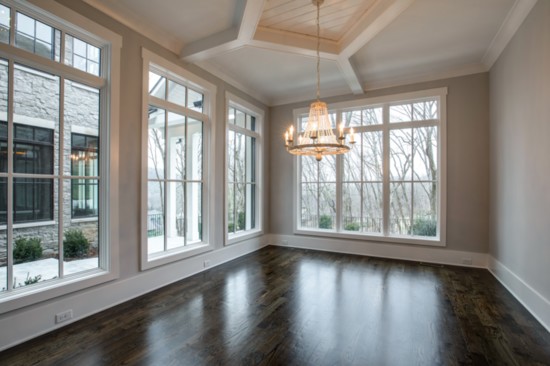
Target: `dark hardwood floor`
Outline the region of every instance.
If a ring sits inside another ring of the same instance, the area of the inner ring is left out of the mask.
[[[259,251],[173,284],[0,353],[0,365],[116,365],[120,364],[159,365],[503,365],[550,365],[550,335],[486,270],[461,268],[285,248],[268,247]]]

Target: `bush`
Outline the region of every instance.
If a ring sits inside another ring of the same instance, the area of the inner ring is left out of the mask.
[[[359,231],[360,229],[360,224],[355,222],[351,222],[351,223],[346,224],[344,228],[347,231]]]
[[[240,212],[239,211],[238,216],[237,230],[244,230],[246,225],[246,219],[245,212]]]
[[[70,229],[65,232],[65,240],[63,241],[64,249],[64,258],[79,258],[83,257],[87,255],[89,250],[90,244],[88,240],[84,235],[81,230],[75,229]]]
[[[40,258],[42,255],[41,238],[18,238],[15,242],[13,253],[13,258],[15,263],[21,263],[33,261]]]
[[[32,277],[31,278],[29,273],[27,273],[27,277],[25,281],[24,282],[25,285],[28,285],[32,284],[37,283],[41,280],[42,276],[43,275],[39,275]]]
[[[431,237],[435,237],[437,233],[437,224],[436,220],[430,219],[420,218],[415,220],[412,227],[412,231],[413,235]]]
[[[332,217],[328,215],[321,215],[319,219],[319,228],[324,229],[332,229]]]
[[[233,233],[234,231],[234,223],[229,223],[228,226],[228,233]]]

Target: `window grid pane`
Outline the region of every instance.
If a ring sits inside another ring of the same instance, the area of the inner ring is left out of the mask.
[[[301,191],[299,227],[310,230],[334,230],[338,232],[420,238],[437,238],[439,228],[439,120],[439,101],[436,97],[416,101],[363,107],[330,113],[334,116],[339,114],[345,127],[354,127],[357,134],[357,142],[348,153],[337,157],[325,155],[319,163],[312,157],[300,157],[299,187]],[[297,123],[303,128],[307,119],[307,115],[299,115]],[[416,121],[425,121],[422,127],[415,127]],[[384,151],[388,153],[389,161],[384,161]],[[339,216],[339,227],[336,227],[336,216]],[[385,198],[388,211],[384,214]],[[341,175],[337,180],[336,171]],[[399,121],[400,125],[391,125]],[[337,191],[341,196],[337,200]],[[384,177],[385,170],[389,175]],[[389,144],[384,146],[386,139]],[[427,121],[430,125],[425,127]]]
[[[190,245],[201,243],[203,236],[202,218],[203,190],[202,176],[203,154],[203,122],[183,115],[150,105],[148,127],[148,191],[147,214],[147,251],[149,256],[172,250],[180,250]],[[169,98],[185,98],[185,87],[168,79]],[[166,79],[150,72],[150,90],[161,95],[159,85],[166,85]],[[185,101],[178,100],[183,106]]]
[[[256,117],[238,108],[230,107],[228,110],[227,122],[230,127],[227,137],[227,157],[228,161],[227,180],[228,184],[227,191],[227,231],[229,235],[237,233],[243,233],[257,228],[256,218],[258,201],[256,196],[257,182],[257,141],[256,137],[248,134],[257,130]],[[238,130],[233,130],[231,126],[237,126]]]
[[[76,85],[69,80],[71,72],[61,67],[52,68],[46,59],[64,63],[68,54],[61,54],[61,43],[64,30],[57,29],[41,19],[49,17],[47,13],[42,14],[39,20],[25,14],[27,6],[22,2],[13,5],[19,12],[0,4],[0,42],[8,44],[4,58],[0,61],[0,160],[0,222],[4,227],[0,229],[0,291],[8,291],[46,281],[58,281],[67,276],[74,276],[88,270],[100,268],[99,251],[109,249],[100,240],[99,214],[100,210],[100,184],[105,184],[99,177],[99,129],[100,121],[99,90],[83,84]],[[99,76],[100,50],[96,47],[95,54],[96,69]],[[8,248],[13,252],[14,263],[6,263]],[[15,47],[42,57],[37,58],[22,52],[15,52]],[[7,244],[6,233],[12,231],[13,241]],[[14,76],[11,90],[7,85],[10,74]],[[11,129],[14,138],[8,144],[7,133]],[[7,152],[13,152],[12,164],[8,164]],[[105,79],[98,83],[108,88],[109,82]],[[10,29],[10,14],[14,25],[14,30]],[[64,94],[59,93],[64,79]],[[85,60],[89,55],[85,52],[82,56]],[[60,110],[65,110],[64,116],[60,116]],[[92,118],[94,126],[87,124]],[[7,283],[9,276],[14,280]],[[81,33],[72,26],[75,33]],[[13,203],[9,208],[8,201]]]

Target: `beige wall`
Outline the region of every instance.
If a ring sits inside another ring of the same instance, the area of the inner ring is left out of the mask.
[[[548,308],[550,296],[550,0],[539,0],[490,72],[491,132],[491,172],[490,179],[491,197],[490,254],[534,290],[546,298]],[[550,321],[550,313],[545,319]]]
[[[488,73],[468,76],[374,91],[361,96],[350,96],[324,99],[328,104],[348,100],[394,94],[440,87],[448,87],[447,106],[448,113],[447,118],[448,135],[447,156],[447,248],[460,251],[487,252],[488,248],[489,186],[489,166],[488,143],[489,138]],[[284,131],[292,122],[293,109],[308,106],[307,102],[271,108],[270,123],[272,142],[270,151],[271,159],[271,190],[270,194],[271,232],[275,234],[293,235],[293,208],[291,199],[293,190],[292,166],[294,157],[286,152],[282,138]]]

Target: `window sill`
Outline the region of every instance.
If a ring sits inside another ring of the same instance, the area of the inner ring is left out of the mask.
[[[251,230],[242,232],[240,233],[230,234],[227,236],[226,245],[230,245],[234,244],[253,238],[263,235],[263,230],[261,229],[254,229],[256,230]]]
[[[316,236],[323,237],[336,238],[358,240],[380,242],[385,242],[397,244],[406,244],[430,246],[445,247],[446,245],[445,241],[439,237],[430,238],[422,237],[391,236],[358,234],[349,232],[337,232],[325,230],[312,230],[296,229],[293,234],[300,235]]]
[[[75,218],[71,219],[71,223],[79,223],[92,222],[96,222],[98,221],[98,217],[96,215],[95,217],[79,218]]]
[[[76,275],[70,275],[62,279],[47,281],[33,285],[22,287],[13,291],[0,294],[0,314],[6,313],[23,307],[81,290],[106,282],[113,280],[117,278],[117,274],[99,268]]]
[[[151,254],[146,253],[143,260],[142,257],[141,270],[146,270],[170,263],[191,257],[200,254],[210,251],[213,249],[211,245],[206,243],[197,243],[181,248],[174,249],[164,252],[159,252]]]
[[[32,228],[36,227],[47,226],[55,225],[58,223],[55,221],[37,221],[35,222],[21,223],[17,224],[13,224],[13,229]],[[0,230],[6,230],[7,225],[0,225]]]

